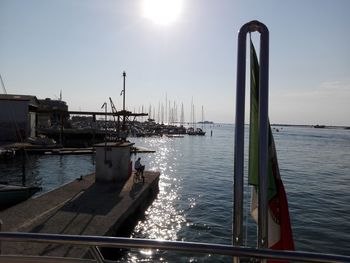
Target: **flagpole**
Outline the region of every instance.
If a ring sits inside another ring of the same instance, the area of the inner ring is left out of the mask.
[[[237,62],[236,99],[236,109],[235,130],[234,153],[234,207],[233,213],[234,217],[233,226],[233,237],[232,244],[238,246],[243,246],[243,192],[244,170],[244,135],[245,93],[246,58],[246,36],[249,31],[249,24],[245,24],[239,31],[238,42]]]
[[[263,248],[268,248],[268,198],[267,194],[268,190],[268,150],[268,94],[269,62],[269,31],[265,25],[261,24],[259,28],[260,36],[260,61],[259,84],[259,205],[258,209],[259,213],[258,222],[258,247]]]
[[[261,96],[259,96],[259,132],[260,136],[259,143],[259,213],[258,236],[258,247],[267,247],[268,232],[267,215],[268,211],[267,188],[267,174],[268,118],[268,57],[269,35],[267,27],[259,21],[252,21],[242,26],[238,35],[237,71],[236,92],[236,108],[235,131],[234,160],[234,198],[233,217],[234,215],[232,244],[239,246],[243,245],[243,221],[244,165],[244,123],[245,101],[246,56],[246,41],[247,33],[258,31],[260,34],[260,59],[261,63],[260,72],[260,77],[259,81],[260,85]],[[234,261],[239,261],[236,257]]]

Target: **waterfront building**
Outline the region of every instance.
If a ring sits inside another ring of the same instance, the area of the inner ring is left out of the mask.
[[[62,99],[57,100],[53,100],[49,98],[39,100],[38,117],[38,128],[48,128],[52,126],[60,126],[63,124],[67,124],[69,116],[68,111],[68,106],[66,102],[61,100]]]
[[[36,113],[39,105],[39,101],[35,96],[25,95],[1,94],[0,97],[0,143],[11,142],[21,142],[30,137],[36,137],[36,126],[37,122]]]

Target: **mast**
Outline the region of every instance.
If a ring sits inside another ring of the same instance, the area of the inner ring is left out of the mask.
[[[190,118],[190,122],[193,128],[193,121],[194,123],[193,118],[193,98],[192,96],[191,103],[191,107]]]
[[[169,114],[168,119],[168,124],[172,123],[171,122],[171,103],[169,99],[168,105],[169,103],[168,108],[168,116]]]
[[[153,118],[151,119],[155,120],[156,119],[155,110],[155,106],[153,106]]]
[[[160,121],[160,100],[158,103],[157,119],[157,122],[159,125]]]
[[[126,73],[124,70],[123,75],[123,92],[122,90],[123,96],[123,122],[122,127],[123,125],[123,130],[125,130],[125,120],[126,116],[125,115],[125,85]]]
[[[193,116],[193,128],[195,129],[196,128],[196,124],[195,111],[195,107],[193,103],[192,108],[193,106],[193,112],[192,110]]]
[[[184,123],[184,107],[182,102],[181,107],[181,113],[180,122],[182,126]]]
[[[168,121],[167,110],[168,105],[166,104],[168,104],[167,101],[167,94],[166,92],[165,105],[165,123],[169,122]]]
[[[204,128],[204,115],[203,104],[202,107],[202,117],[201,115],[202,119],[201,122],[202,120],[202,131]]]

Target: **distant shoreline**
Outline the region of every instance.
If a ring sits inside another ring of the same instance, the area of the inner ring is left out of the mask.
[[[273,123],[275,124],[271,124],[271,126],[276,127],[276,126],[281,127],[293,127],[308,128],[327,129],[343,129],[350,130],[350,126],[345,126],[327,125],[315,125],[297,124],[285,124]],[[217,122],[213,123],[214,126],[227,125],[234,125],[234,123],[215,123]],[[247,122],[245,125],[249,125]]]
[[[271,126],[291,127],[302,127],[309,128],[326,129],[350,129],[350,126],[338,126],[328,125],[306,125],[288,124],[271,124]]]

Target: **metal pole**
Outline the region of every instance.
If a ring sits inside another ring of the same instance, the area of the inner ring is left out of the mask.
[[[90,246],[90,251],[93,256],[98,263],[104,263],[105,261],[102,254],[101,253],[97,246],[92,246],[91,248]]]
[[[245,100],[246,57],[246,37],[247,33],[257,31],[261,33],[260,42],[260,61],[261,65],[260,70],[260,78],[259,82],[260,86],[259,107],[259,131],[260,135],[259,140],[259,200],[258,247],[267,247],[267,235],[268,231],[267,212],[268,205],[267,194],[267,172],[268,122],[268,58],[269,36],[267,27],[263,24],[257,21],[252,21],[242,26],[238,35],[238,47],[237,70],[236,110],[235,131],[234,162],[234,206],[233,239],[232,243],[239,246],[243,245],[243,195],[244,191],[243,187],[244,175],[244,122]]]
[[[105,144],[104,151],[104,163],[108,162],[107,161],[107,104],[105,101],[100,109],[105,108],[105,129],[104,144]]]
[[[236,108],[235,131],[234,154],[234,209],[233,213],[234,217],[233,228],[233,239],[232,241],[233,245],[240,246],[243,244],[243,195],[244,164],[244,124],[245,86],[246,64],[246,44],[247,24],[240,29],[238,37],[237,67],[236,98]]]
[[[63,120],[62,111],[60,114],[60,135],[59,140],[62,148],[63,146]]]
[[[0,238],[0,256],[2,253],[2,242]],[[0,220],[0,233],[2,231],[2,227],[3,223],[1,219]]]
[[[125,85],[126,73],[124,70],[123,75],[123,122],[122,127],[123,125],[123,130],[125,130]]]
[[[105,148],[107,144],[107,103],[106,102],[104,103],[105,107]]]
[[[269,32],[266,26],[260,23],[259,27],[260,37],[260,50],[259,95],[259,201],[258,214],[259,212],[258,221],[258,246],[261,248],[268,248],[268,199],[267,195],[268,189],[268,118],[268,99],[269,57]]]

